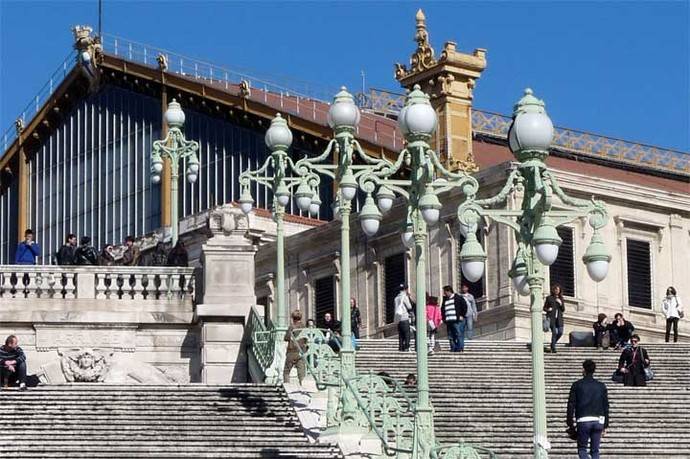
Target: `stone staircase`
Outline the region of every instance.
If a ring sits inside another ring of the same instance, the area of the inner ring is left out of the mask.
[[[75,384],[75,385],[38,387],[24,392],[12,389],[0,391],[0,457],[27,458],[70,458],[77,457],[100,458],[143,458],[154,457],[177,458],[319,458],[327,459],[343,457],[337,446],[309,443],[283,388],[263,385],[240,384],[221,387],[207,386],[116,386]]]
[[[618,361],[619,351],[558,346],[558,354],[545,354],[548,431],[552,447],[550,458],[577,458],[576,444],[565,435],[565,413],[570,384],[581,377],[583,359],[592,358],[597,364],[596,377],[608,384],[611,412],[610,428],[602,443],[602,458],[690,458],[690,344],[649,344],[644,346],[649,352],[656,378],[646,387],[625,387],[610,380]],[[465,353],[448,353],[448,342],[442,342],[443,350],[429,357],[431,398],[435,409],[435,424],[438,440],[445,444],[463,440],[494,450],[500,458],[530,458],[532,444],[531,353],[525,343],[509,342],[491,342],[474,340],[467,342]],[[397,340],[360,340],[361,348],[357,355],[357,373],[385,371],[402,382],[408,373],[416,373],[415,353],[397,352]]]

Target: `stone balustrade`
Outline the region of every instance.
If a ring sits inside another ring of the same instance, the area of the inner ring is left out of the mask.
[[[71,299],[128,300],[169,302],[192,301],[195,288],[194,268],[180,267],[151,267],[105,266],[0,265],[0,296],[3,300],[14,299]]]

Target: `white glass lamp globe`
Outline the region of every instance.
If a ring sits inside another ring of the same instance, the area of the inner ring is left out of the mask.
[[[163,161],[158,158],[152,162],[152,166],[151,167],[152,173],[156,174],[160,174],[163,170]]]
[[[395,196],[393,192],[387,187],[383,186],[378,189],[377,195],[377,204],[382,213],[388,212],[392,207]]]
[[[197,181],[198,177],[199,176],[195,173],[188,172],[187,175],[188,182],[193,184],[194,183]]]
[[[188,166],[188,170],[193,173],[197,174],[199,170],[199,163],[195,161],[194,162],[190,162]]]
[[[310,208],[311,204],[311,197],[309,196],[301,196],[297,198],[296,197],[296,202],[299,209],[304,212],[308,212]]]
[[[401,239],[405,247],[410,248],[414,247],[415,243],[414,239],[414,235],[411,229],[408,229],[408,230],[401,233]]]
[[[153,184],[157,184],[161,182],[161,176],[158,174],[154,173],[151,177],[151,181]]]
[[[309,207],[309,213],[313,215],[318,215],[322,203],[319,197],[318,193],[315,192],[312,197],[310,206]]]
[[[551,120],[545,111],[543,102],[532,95],[532,90],[528,88],[525,90],[523,98],[516,105],[514,115],[514,120],[509,130],[509,147],[513,153],[529,150],[546,151],[549,149],[554,135],[554,128]]]
[[[485,264],[483,260],[470,260],[468,261],[462,261],[461,266],[464,278],[471,282],[475,282],[482,278],[484,271],[484,264]]]
[[[537,256],[540,262],[546,266],[550,266],[556,261],[562,240],[558,234],[555,226],[547,218],[538,226],[534,234],[533,239]]]
[[[461,268],[464,278],[471,282],[477,282],[483,275],[485,267],[486,254],[474,233],[469,233],[467,239],[463,244],[460,253]]]
[[[376,234],[378,231],[382,217],[380,212],[375,204],[371,195],[368,195],[360,213],[360,219],[362,230],[370,237]]]
[[[282,206],[285,207],[289,204],[290,198],[290,194],[288,193],[286,194],[276,194],[276,198],[278,203]]]
[[[340,181],[339,187],[341,196],[344,200],[350,201],[354,199],[356,195],[358,186],[356,181],[352,172],[348,170],[343,176]]]
[[[423,218],[428,225],[435,225],[438,221],[440,216],[441,204],[435,192],[431,189],[427,189],[419,202],[419,206]]]
[[[304,212],[308,211],[312,201],[312,197],[313,193],[311,189],[307,183],[302,182],[298,187],[295,193],[296,202],[299,209]]]
[[[354,130],[360,121],[360,113],[358,108],[355,104],[352,96],[343,85],[340,91],[336,95],[333,102],[330,107],[328,113],[327,120],[330,127],[335,130],[344,129]]]
[[[244,188],[238,201],[240,205],[240,209],[241,209],[243,213],[248,214],[252,211],[253,206],[253,202],[254,202],[248,187],[244,187]]]
[[[184,125],[185,121],[185,115],[179,103],[174,99],[168,104],[168,107],[164,115],[165,120],[168,126],[180,128]]]
[[[402,134],[414,134],[418,135],[431,136],[436,129],[437,121],[436,113],[429,101],[429,97],[422,92],[419,85],[415,85],[412,92],[407,96],[405,106],[399,115],[398,121]]]
[[[591,261],[586,264],[587,271],[591,279],[596,282],[600,282],[605,279],[608,273],[609,266],[610,262],[607,260],[594,260],[596,261]]]
[[[285,119],[284,120],[279,112],[272,120],[270,126],[265,135],[265,144],[271,151],[282,150],[287,150],[292,143],[293,137]]]
[[[524,296],[529,295],[530,291],[529,285],[527,281],[527,276],[524,274],[513,276],[512,281],[513,285],[518,294]]]

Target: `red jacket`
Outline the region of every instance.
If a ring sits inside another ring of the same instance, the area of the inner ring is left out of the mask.
[[[440,308],[438,305],[430,304],[426,304],[426,316],[427,322],[432,320],[436,328],[438,328],[442,321],[442,317]]]

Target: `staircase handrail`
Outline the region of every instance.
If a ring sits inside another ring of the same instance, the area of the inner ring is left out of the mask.
[[[432,451],[432,459],[481,459],[485,457],[488,459],[498,459],[498,456],[488,448],[472,445],[462,440],[458,443],[447,445],[436,446]]]
[[[252,306],[250,312],[248,320],[249,334],[251,338],[251,344],[249,348],[264,374],[266,370],[270,367],[273,362],[274,356],[275,328],[269,318],[264,320],[254,305]]]
[[[335,334],[329,329],[325,329],[313,327],[293,329],[290,339],[299,349],[300,357],[305,363],[306,370],[314,379],[317,389],[322,391],[330,387],[338,387],[340,384],[340,360],[329,344],[330,341],[334,341],[339,349],[341,346],[341,342]]]

